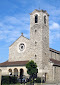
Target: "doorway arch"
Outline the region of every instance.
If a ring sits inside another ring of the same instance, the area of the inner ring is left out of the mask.
[[[12,69],[9,69],[9,75],[12,75]]]
[[[20,78],[22,78],[24,73],[24,71],[21,67],[20,72]]]

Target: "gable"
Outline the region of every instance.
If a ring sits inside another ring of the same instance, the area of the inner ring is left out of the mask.
[[[13,46],[15,43],[21,41],[26,41],[24,40],[28,41],[30,40],[22,35],[16,40],[16,41],[12,43],[9,47]]]

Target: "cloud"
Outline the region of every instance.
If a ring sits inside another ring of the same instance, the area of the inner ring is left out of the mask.
[[[51,32],[53,31],[49,31],[49,39],[50,45],[51,45],[55,43],[55,41],[60,40],[60,30],[59,32],[57,31],[53,32],[55,31]]]
[[[56,7],[52,7],[52,11],[50,7],[50,13],[52,16],[57,16],[60,15],[60,8],[59,9],[56,9]],[[50,6],[51,7],[51,6]]]
[[[55,44],[55,41],[60,40],[60,24],[56,22],[52,21],[50,21],[50,24],[49,29],[50,27],[49,34],[49,38],[50,44],[51,46],[54,42]]]
[[[22,14],[21,18],[19,14],[19,16],[15,15],[17,16],[5,16],[3,20],[0,20],[0,41],[3,40],[6,42],[12,42],[13,40],[13,42],[19,37],[20,37],[22,31],[24,33],[25,37],[27,36],[28,38],[29,34],[29,30],[30,31],[29,27],[30,27],[28,16],[24,16],[26,17],[24,19]],[[26,33],[27,33],[27,34],[26,35]]]
[[[56,38],[60,39],[60,33],[56,33]]]
[[[3,22],[3,23],[7,24],[16,25],[22,24],[22,22],[20,20],[20,16],[19,19],[17,17],[11,16],[5,16]]]
[[[50,29],[53,30],[55,29],[56,30],[60,29],[60,25],[58,23],[54,22],[52,22],[50,26]]]
[[[49,43],[52,44],[53,44],[54,38],[55,35],[51,33],[53,32],[49,31]]]

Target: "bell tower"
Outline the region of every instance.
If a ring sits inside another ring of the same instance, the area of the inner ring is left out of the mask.
[[[47,65],[49,61],[49,17],[48,13],[44,10],[36,10],[36,9],[31,13],[30,14],[30,36],[31,44],[33,48],[31,49],[33,49],[32,52],[33,50],[32,56],[34,56],[33,60],[37,63],[38,67],[39,70],[40,68],[40,71],[44,69]]]

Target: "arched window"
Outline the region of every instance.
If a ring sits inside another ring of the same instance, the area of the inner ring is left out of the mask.
[[[38,15],[35,15],[35,23],[38,23]]]
[[[44,24],[46,24],[46,16],[44,16]]]

